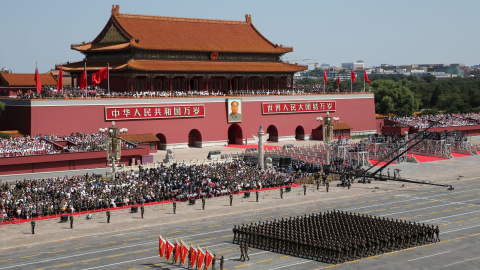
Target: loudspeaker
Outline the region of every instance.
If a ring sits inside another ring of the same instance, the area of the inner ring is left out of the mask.
[[[286,192],[290,192],[291,191],[291,187],[290,186],[286,186],[288,187],[285,187]]]
[[[279,163],[279,167],[284,167],[285,165],[285,159],[282,157],[280,157]]]
[[[250,192],[245,192],[244,195],[245,199],[246,198],[250,197]]]
[[[195,198],[190,198],[189,201],[190,206],[191,205],[195,204],[196,200]]]
[[[62,215],[60,221],[61,222],[67,222],[68,220],[68,216],[66,215]]]
[[[137,213],[138,211],[138,206],[132,206],[131,209],[131,213]]]

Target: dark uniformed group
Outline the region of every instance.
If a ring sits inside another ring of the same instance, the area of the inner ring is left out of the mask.
[[[233,242],[245,247],[251,246],[257,248],[321,261],[329,263],[338,263],[402,249],[439,241],[439,228],[434,226],[366,215],[339,211],[335,211],[294,217],[286,219],[261,222],[248,225],[234,226],[233,230],[234,236]]]

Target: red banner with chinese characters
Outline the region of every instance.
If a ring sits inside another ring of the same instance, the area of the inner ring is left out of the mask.
[[[135,107],[105,107],[105,120],[128,120],[151,119],[179,118],[192,117],[205,117],[205,106],[202,104],[198,105],[167,105],[157,106]]]
[[[336,111],[336,101],[309,101],[307,102],[288,102],[262,103],[262,114],[271,114],[292,113],[306,113],[323,112],[327,112]]]

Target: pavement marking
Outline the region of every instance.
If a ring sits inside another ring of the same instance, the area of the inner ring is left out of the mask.
[[[371,200],[368,202],[374,202],[379,200]]]
[[[220,225],[211,225],[209,226],[207,227],[213,227],[222,226]]]
[[[393,198],[386,197],[388,198],[381,199],[384,200],[388,200]]]
[[[441,226],[446,226],[452,224],[450,223],[446,223],[444,224],[439,225]]]
[[[453,263],[452,264],[444,265],[444,267],[446,267],[461,263],[473,260],[479,259],[480,257],[477,257],[469,259],[466,260]]]
[[[171,232],[167,233],[170,234],[179,233],[183,231],[173,231],[175,232]]]
[[[257,220],[258,219],[248,219],[250,220],[245,220],[245,222]]]
[[[42,254],[34,254],[36,255],[31,255],[22,257],[20,258],[24,258],[35,257],[40,255]]]
[[[411,204],[407,205],[404,205],[404,207],[414,206],[413,205],[415,204]]]
[[[373,211],[367,211],[365,212],[361,212],[362,214],[371,213]]]
[[[238,222],[232,222],[228,223],[225,224],[231,224],[240,223]]]
[[[299,212],[294,212],[297,213],[303,213],[307,211],[297,211]]]
[[[424,214],[420,214],[418,215],[413,216],[416,217],[424,216]]]
[[[441,211],[441,212],[445,212],[452,211],[452,209],[449,209],[445,210]]]
[[[469,235],[471,236],[475,236],[480,235],[480,233],[475,234]]]
[[[102,245],[106,245],[110,244],[117,243],[117,241],[112,241],[114,242],[110,242],[99,244]]]
[[[453,240],[457,240],[467,238],[465,236],[463,237],[458,237]]]
[[[318,208],[320,209],[312,209],[312,211],[320,211],[322,209]]]
[[[427,213],[430,214],[436,214],[440,212],[430,212],[432,213]]]
[[[439,243],[443,243],[451,241],[452,240],[446,240],[438,242]]]
[[[480,218],[471,218],[473,219],[468,219],[471,220],[475,220]]]
[[[89,270],[93,269],[109,267],[110,266],[129,263],[135,261],[150,259],[154,258],[158,258],[158,255],[153,256],[147,257],[132,260],[120,262],[114,263],[111,264],[98,266],[90,268],[84,269],[82,270]],[[153,264],[152,266],[162,265],[164,263],[159,263],[157,264]],[[148,267],[150,266],[146,266],[144,267]]]
[[[7,259],[3,260],[0,260],[0,262],[3,262],[13,260],[11,259]]]
[[[356,202],[358,203],[354,203],[357,204],[362,204],[366,202]]]
[[[326,268],[330,268],[340,266],[340,264],[335,264],[337,265],[333,265],[325,267]]]
[[[466,221],[464,220],[455,222],[453,223],[461,223]]]
[[[242,267],[247,266],[252,264],[244,264],[242,265],[234,266],[234,268]]]
[[[126,255],[127,254],[116,254],[118,255],[113,255],[108,257],[108,258],[112,258]]]
[[[71,265],[74,263],[69,263],[67,264],[66,264],[55,266],[52,267],[57,268]]]
[[[146,252],[150,251],[150,249],[146,249],[146,250],[137,251],[133,252],[134,254],[139,253]]]
[[[412,247],[412,248],[405,249],[405,251],[410,250],[416,249],[416,247]]]
[[[340,206],[343,206],[341,207],[352,205],[350,204],[345,204]]]
[[[387,209],[380,209],[378,210],[374,210],[377,211],[383,211]]]
[[[224,237],[230,237],[235,236],[233,234],[231,235],[221,236]]]
[[[278,258],[287,258],[292,256],[290,255],[287,255],[283,256]]]
[[[376,258],[381,256],[379,255],[375,255],[377,256],[368,257],[365,259],[371,259]]]
[[[289,215],[292,213],[288,213],[284,214],[279,215],[281,216],[284,216]]]
[[[153,264],[145,266],[145,268],[148,268],[154,266],[159,266],[164,264],[162,263],[155,263],[157,264]]]
[[[154,235],[152,235],[146,236],[146,238],[158,236],[160,235],[156,234]]]
[[[201,228],[193,228],[191,229],[187,229],[190,231],[203,229]]]
[[[93,261],[100,260],[100,258],[96,258],[96,259],[85,260],[81,262],[89,262]]]
[[[399,208],[401,207],[392,207],[389,209],[394,209]]]
[[[421,257],[409,260],[408,260],[409,262],[412,261],[418,260],[426,258],[435,256],[447,253],[451,252],[450,251],[446,251],[446,252],[439,253],[431,255]]]
[[[399,218],[402,219],[408,219],[410,217],[401,217],[403,218]]]
[[[211,238],[207,239],[201,240],[201,242],[208,241],[216,239],[217,238]]]
[[[76,249],[81,249],[91,247],[93,246],[84,246],[75,248]]]
[[[226,251],[216,252],[219,254],[226,253],[227,252],[234,251],[232,250],[224,250]]]
[[[68,251],[66,250],[61,250],[57,251],[47,252],[53,254],[54,253],[58,253]]]
[[[133,238],[124,240],[122,241],[131,241],[141,239],[139,238]]]
[[[348,264],[360,261],[361,260],[353,260],[355,261],[351,261],[347,262]]]
[[[395,254],[393,253],[398,253],[400,251],[396,251],[392,252],[386,253],[386,255]]]
[[[266,219],[271,218],[276,216],[266,216],[268,217],[263,217],[263,219]]]
[[[271,261],[274,259],[269,259],[267,260],[260,261],[257,263],[261,263]]]

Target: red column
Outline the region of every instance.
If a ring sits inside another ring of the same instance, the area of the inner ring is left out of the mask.
[[[134,84],[134,78],[130,78],[130,91],[133,92],[134,90],[134,86],[133,88]]]
[[[276,80],[277,84],[277,88],[276,86],[277,90],[279,90],[279,80],[280,80],[277,76]]]
[[[152,91],[154,91],[153,88],[154,90],[153,83],[153,77],[150,77],[150,91],[154,92]]]
[[[229,90],[232,90],[232,83],[233,77],[231,78],[229,78]]]
[[[191,77],[187,77],[188,87],[189,92],[191,89]]]
[[[169,90],[172,94],[173,90],[173,88],[172,81],[173,83],[173,78],[169,78]]]
[[[293,91],[294,85],[294,77],[292,73],[291,80],[291,88]]]
[[[264,77],[262,77],[261,80],[262,90],[264,90]]]
[[[245,77],[245,80],[246,90],[248,90],[248,77]]]
[[[206,89],[208,92],[209,88],[209,84],[208,86],[209,81],[207,76],[206,78]]]

